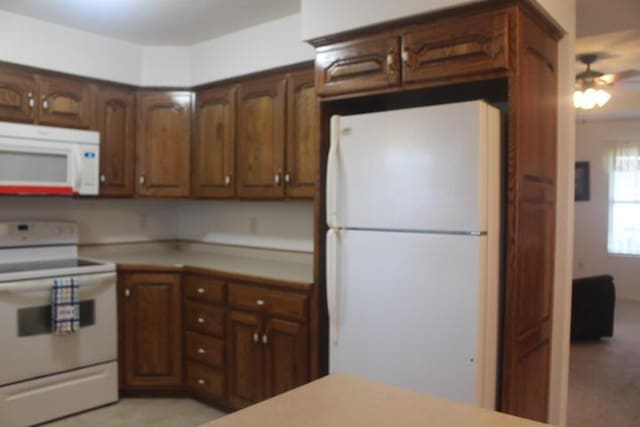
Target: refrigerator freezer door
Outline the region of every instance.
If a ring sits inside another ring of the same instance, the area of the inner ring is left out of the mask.
[[[332,120],[331,156],[328,160],[327,205],[327,221],[332,228],[344,228],[392,230],[465,231],[486,231],[488,212],[489,173],[499,174],[499,132],[491,131],[499,126],[499,111],[480,101],[469,102],[348,116],[334,116]]]
[[[482,394],[495,388],[495,377],[485,378],[485,366],[495,364],[495,360],[485,360],[495,351],[485,351],[488,335],[496,336],[497,331],[486,331],[486,310],[485,261],[487,238],[456,235],[340,230],[338,239],[334,234],[328,237],[338,261],[328,260],[330,271],[328,287],[332,289],[330,305],[338,314],[339,341],[334,335],[336,327],[330,329],[330,371],[350,373],[464,403],[490,407]]]

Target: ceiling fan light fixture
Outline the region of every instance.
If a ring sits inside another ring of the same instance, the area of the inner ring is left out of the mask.
[[[596,107],[602,107],[610,100],[611,96],[606,90],[590,88],[583,91],[581,90],[576,90],[574,93],[574,106],[579,109],[590,110]]]

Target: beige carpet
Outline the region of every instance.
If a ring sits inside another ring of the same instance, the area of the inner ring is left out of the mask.
[[[640,303],[621,300],[616,302],[616,317],[613,338],[594,342],[572,343],[571,352],[570,381],[568,420],[568,427],[640,427]]]
[[[225,415],[220,411],[190,399],[144,399],[128,398],[121,399],[119,403],[94,410],[47,424],[48,427],[112,427],[129,426],[188,427],[195,427]]]

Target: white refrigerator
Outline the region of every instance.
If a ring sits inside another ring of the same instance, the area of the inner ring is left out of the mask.
[[[468,102],[364,114],[332,117],[331,128],[332,133],[327,175],[327,300],[330,321],[329,372],[346,372],[460,402],[493,409],[496,402],[500,266],[501,146],[499,111],[482,101]]]

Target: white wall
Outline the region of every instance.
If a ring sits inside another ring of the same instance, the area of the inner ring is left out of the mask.
[[[10,13],[0,10],[0,60],[25,65],[124,83],[139,84],[141,72],[140,63],[141,47],[120,41]]]
[[[141,86],[190,86],[229,78],[314,59],[314,51],[312,47],[301,41],[300,15],[296,14],[245,29],[191,46],[140,46],[14,14],[0,10],[0,60],[88,77]]]
[[[180,239],[263,248],[313,252],[313,204],[309,202],[250,202],[228,201],[193,201],[138,199],[94,199],[38,198],[0,197],[0,220],[60,220],[78,222],[80,232],[80,243],[85,244],[116,243]]]
[[[180,207],[178,235],[183,239],[234,245],[312,252],[313,248],[313,204],[309,202],[221,202],[192,201],[183,203]]]
[[[575,203],[575,241],[574,277],[582,277],[601,274],[610,274],[614,276],[618,297],[640,301],[640,257],[609,255],[607,251],[609,196],[608,163],[609,148],[618,140],[634,139],[640,141],[640,119],[633,120],[581,122],[577,125],[576,161],[590,161],[591,183],[591,200]]]
[[[219,80],[305,61],[313,60],[315,53],[313,48],[302,41],[300,35],[301,27],[299,14],[295,14],[223,36],[212,40],[197,44],[191,47],[191,64],[192,71],[191,82],[195,85]]]
[[[71,221],[79,223],[80,242],[84,244],[146,241],[158,239],[175,239],[178,229],[176,218],[177,212],[176,206],[163,201],[153,200],[97,200],[84,199],[0,197],[0,220],[56,220]]]

